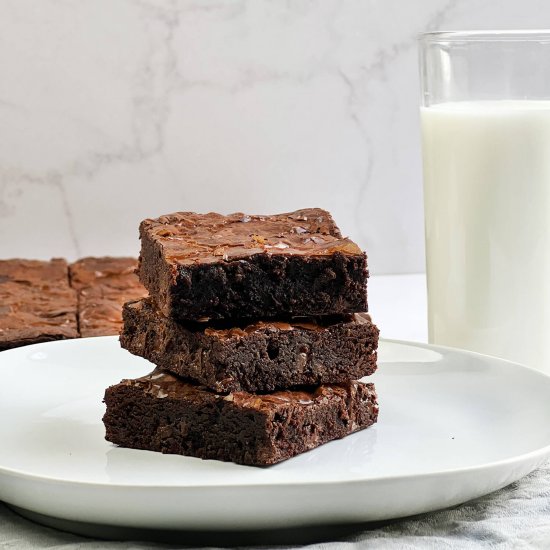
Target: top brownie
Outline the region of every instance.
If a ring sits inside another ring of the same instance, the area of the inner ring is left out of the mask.
[[[181,320],[202,321],[212,319],[281,318],[362,312],[367,310],[366,284],[368,275],[365,253],[350,239],[343,237],[329,213],[321,209],[305,209],[290,213],[263,216],[237,213],[226,216],[214,213],[202,214],[180,212],[142,221],[140,228],[141,248],[139,277],[164,315]]]
[[[137,265],[137,259],[128,257],[85,257],[69,265],[71,285],[78,292],[78,315],[80,336],[87,337],[119,334],[122,324],[122,307],[125,302],[138,299],[146,296],[147,292],[141,284],[135,272]]]
[[[36,343],[78,337],[76,316],[77,304],[75,292],[69,287],[68,267],[66,261],[62,259],[47,261],[14,259],[10,260],[0,260],[0,350]]]

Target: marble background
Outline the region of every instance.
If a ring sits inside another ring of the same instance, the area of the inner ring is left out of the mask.
[[[138,254],[137,225],[142,218],[178,210],[267,213],[314,205],[331,209],[343,230],[367,248],[373,273],[419,272],[424,270],[421,172],[419,144],[416,34],[424,30],[475,28],[539,28],[550,15],[550,3],[544,0],[251,0],[94,0],[0,0],[0,257],[75,257],[92,254]]]

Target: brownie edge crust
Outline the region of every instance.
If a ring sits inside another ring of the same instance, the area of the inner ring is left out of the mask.
[[[225,216],[216,213],[202,214],[180,212],[142,221],[140,228],[141,247],[139,271],[140,279],[164,315],[178,319],[193,321],[248,318],[257,319],[351,313],[367,311],[367,297],[366,284],[368,275],[366,254],[350,239],[344,238],[328,212],[317,207],[284,214],[261,216],[238,213]]]
[[[103,418],[106,429],[106,440],[124,447],[234,462],[245,465],[264,466],[274,464],[369,426],[377,421],[378,407],[374,385],[354,381],[343,384],[320,386],[314,389],[275,392],[271,394],[257,395],[244,392],[236,392],[225,395],[215,393],[156,369],[146,377],[124,381],[107,389],[105,394],[106,412]]]

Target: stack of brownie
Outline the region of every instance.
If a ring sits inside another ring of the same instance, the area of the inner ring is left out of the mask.
[[[138,275],[151,296],[125,305],[123,311],[124,325],[120,340],[123,348],[154,363],[158,367],[146,377],[124,381],[106,390],[106,439],[121,446],[255,465],[271,465],[371,425],[377,420],[378,410],[374,385],[356,380],[375,372],[378,331],[367,313],[367,257],[352,241],[343,237],[328,212],[318,209],[308,209],[286,214],[263,216],[177,213],[143,221],[139,229],[142,243]]]

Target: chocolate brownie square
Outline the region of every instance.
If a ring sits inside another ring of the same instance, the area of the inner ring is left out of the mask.
[[[75,291],[69,287],[68,266],[64,259],[53,259],[49,261],[12,259],[8,260],[0,260],[0,351],[24,345],[77,337],[77,301]]]
[[[105,401],[107,408],[103,419],[106,429],[106,440],[124,447],[234,462],[247,465],[264,466],[274,464],[369,426],[377,421],[378,407],[374,385],[354,381],[336,385],[324,385],[312,389],[290,390],[260,395],[243,392],[234,392],[226,395],[215,393],[162,371],[154,371],[150,375],[132,380],[126,380],[106,390]]]
[[[149,298],[125,304],[123,311],[124,325],[120,338],[121,346],[134,354],[145,358],[162,368],[180,376],[192,379],[217,392],[239,391],[262,392],[302,385],[312,385],[343,382],[372,374],[376,369],[378,330],[367,313],[317,318],[296,319],[289,322],[273,321],[260,321],[238,327],[226,328],[210,324],[181,323],[166,317],[156,309]]]
[[[229,215],[180,212],[142,221],[140,228],[141,248],[139,277],[164,315],[175,319],[196,321],[245,318],[262,319],[353,313],[367,310],[366,284],[368,275],[366,256],[350,239],[343,237],[329,213],[324,210],[313,208],[283,214],[263,216],[238,213]]]
[[[116,257],[87,257],[79,260],[70,265],[70,278],[72,287],[76,289],[78,294],[78,310],[79,330],[82,337],[113,335],[119,334],[122,324],[122,307],[125,302],[146,296],[147,292],[140,282],[135,272],[137,265],[136,258]]]

